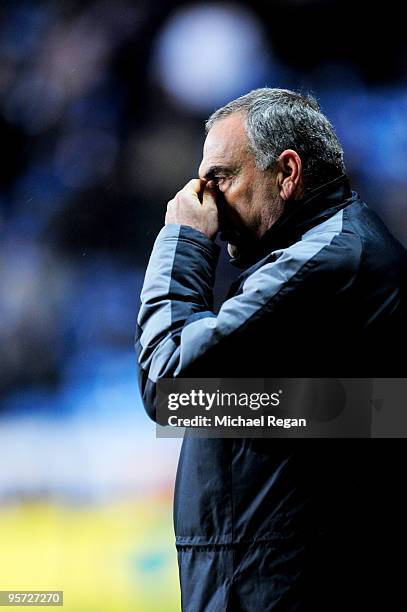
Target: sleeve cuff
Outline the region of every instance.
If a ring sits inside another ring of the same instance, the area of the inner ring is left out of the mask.
[[[212,240],[205,235],[205,234],[198,230],[189,226],[176,224],[166,224],[160,231],[157,237],[157,241],[161,240],[172,239],[190,242],[199,246],[210,252],[211,255],[218,256],[220,252],[220,247]]]

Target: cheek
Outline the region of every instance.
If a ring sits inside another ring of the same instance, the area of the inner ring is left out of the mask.
[[[244,191],[239,184],[233,183],[228,186],[222,190],[223,196],[226,202],[233,208],[237,210],[241,207],[245,199]]]
[[[237,191],[233,189],[227,189],[223,194],[225,204],[225,208],[230,218],[235,219],[240,217],[240,213],[242,206],[242,199]]]
[[[231,189],[228,195],[230,203],[236,213],[240,217],[244,217],[245,219],[252,208],[252,202],[253,196],[252,189],[249,187],[237,186]]]
[[[222,193],[222,196],[225,202],[226,215],[232,223],[240,227],[246,226],[250,223],[252,208],[253,190],[251,185],[247,180],[243,181],[237,179],[224,187],[223,190],[219,185],[219,189]]]

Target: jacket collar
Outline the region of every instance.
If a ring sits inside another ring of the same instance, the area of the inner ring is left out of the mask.
[[[342,174],[341,176],[313,190],[300,200],[291,201],[286,204],[284,213],[277,221],[264,235],[253,250],[253,255],[243,261],[238,258],[230,260],[232,264],[239,268],[247,268],[263,258],[269,253],[277,249],[286,247],[295,242],[308,230],[329,218],[348,205],[355,195],[351,190],[347,176]]]

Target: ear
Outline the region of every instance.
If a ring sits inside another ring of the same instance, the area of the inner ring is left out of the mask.
[[[277,185],[279,189],[281,198],[286,201],[288,200],[301,198],[303,194],[303,172],[301,159],[297,153],[293,150],[288,149],[282,152],[277,161]]]

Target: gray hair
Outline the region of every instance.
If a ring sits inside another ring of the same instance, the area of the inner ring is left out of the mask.
[[[206,122],[206,134],[215,122],[233,113],[242,112],[246,114],[245,122],[250,148],[260,169],[265,170],[274,167],[280,154],[287,149],[294,149],[300,157],[303,165],[304,186],[306,191],[313,189],[345,173],[342,148],[330,122],[322,113],[316,99],[310,95],[303,95],[289,90],[273,88],[258,88],[232,101],[215,111]]]

